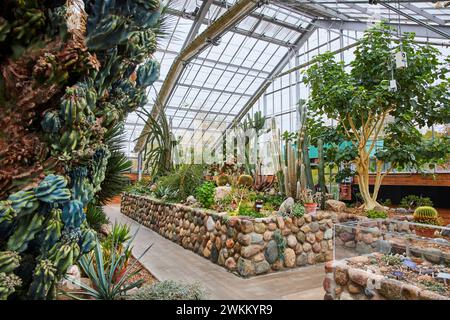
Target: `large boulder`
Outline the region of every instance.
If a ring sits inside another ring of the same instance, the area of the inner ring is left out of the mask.
[[[326,200],[325,205],[325,209],[337,212],[344,212],[346,208],[346,204],[344,202],[332,199],[328,200]]]
[[[280,205],[279,210],[280,212],[287,213],[291,213],[293,207],[295,203],[295,200],[291,197],[289,197]]]
[[[231,193],[231,187],[229,186],[220,186],[216,188],[215,193],[215,201],[219,201],[221,200]]]

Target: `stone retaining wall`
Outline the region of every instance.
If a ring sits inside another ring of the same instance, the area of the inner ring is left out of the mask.
[[[348,265],[348,261],[361,262],[368,259],[368,256],[360,256],[349,259],[338,261],[330,261],[325,264],[325,271],[326,275],[323,284],[324,289],[326,293],[324,297],[325,300],[415,300],[419,299],[424,300],[448,300],[448,298],[432,291],[421,288],[411,284],[392,279],[357,268],[352,267]]]
[[[333,256],[332,229],[333,223],[329,213],[319,211],[315,217],[306,214],[301,218],[284,218],[280,216],[263,218],[230,217],[223,213],[219,213],[178,204],[169,204],[162,201],[148,197],[129,194],[123,194],[121,204],[121,212],[140,223],[178,244],[244,277],[313,264],[332,260]],[[285,240],[284,258],[280,259],[278,246],[282,243],[276,240],[275,233],[281,235],[280,239]]]

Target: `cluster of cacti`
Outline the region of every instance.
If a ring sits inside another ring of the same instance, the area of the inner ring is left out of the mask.
[[[253,186],[253,181],[254,183],[253,177],[250,175],[242,174],[244,175],[240,175],[238,179],[238,185],[241,186],[249,188]]]
[[[219,186],[226,186],[227,184],[230,185],[232,184],[231,177],[229,175],[222,173],[216,177],[216,184]]]
[[[0,9],[0,107],[3,116],[0,120],[0,149],[2,153],[0,160],[0,268],[0,299],[13,298],[50,299],[55,297],[56,285],[71,264],[75,264],[82,255],[92,250],[97,240],[96,233],[88,227],[84,210],[100,190],[111,153],[104,139],[105,132],[124,120],[127,114],[146,104],[146,88],[158,78],[159,66],[152,56],[156,49],[156,34],[162,9],[158,0],[137,0],[115,1],[93,0],[39,1],[5,0]]]
[[[439,225],[440,223],[440,218],[438,212],[435,208],[428,206],[422,206],[415,209],[413,217],[415,222],[420,223],[426,224]]]

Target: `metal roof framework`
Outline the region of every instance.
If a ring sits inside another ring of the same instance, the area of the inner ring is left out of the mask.
[[[255,106],[267,114],[267,98],[278,90],[273,80],[285,70],[301,64],[301,59],[310,58],[310,53],[320,48],[329,49],[337,43],[341,47],[358,38],[358,34],[378,21],[387,19],[400,33],[413,32],[425,40],[437,40],[449,45],[450,31],[450,7],[442,8],[429,1],[414,0],[378,1],[378,5],[371,5],[368,0],[280,0],[268,1],[246,0],[185,0],[174,4],[169,12],[174,18],[173,31],[165,42],[161,44],[154,57],[161,62],[161,77],[148,92],[150,103],[143,107],[157,115],[159,107],[164,109],[175,136],[181,136],[187,141],[193,137],[196,128],[218,132],[222,132],[243,119],[247,113],[255,110]],[[125,124],[129,144],[126,151],[130,155],[143,149],[143,139],[138,139],[145,125],[144,121],[135,114],[130,114]],[[278,111],[280,115],[292,116],[292,100],[299,99],[299,73],[289,74],[289,83],[286,87],[292,87],[296,93],[294,97],[289,97],[289,109]]]

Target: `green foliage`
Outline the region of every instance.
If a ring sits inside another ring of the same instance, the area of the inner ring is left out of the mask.
[[[433,202],[432,201],[429,197],[425,197],[413,195],[410,195],[403,197],[400,202],[400,207],[401,207],[412,210],[418,207],[423,206],[433,206]]]
[[[116,276],[122,273],[128,260],[127,254],[128,250],[120,251],[114,246],[108,260],[105,262],[103,248],[98,242],[93,253],[82,256],[79,262],[81,269],[91,281],[92,287],[76,279],[66,278],[82,288],[82,292],[66,292],[65,294],[82,301],[83,297],[93,298],[97,300],[115,300],[126,295],[129,290],[139,287],[143,284],[144,280],[131,281],[142,269],[132,270],[138,260],[128,267],[121,277]],[[151,246],[144,251],[144,255],[150,248]]]
[[[416,128],[446,123],[450,120],[449,69],[450,58],[439,59],[440,51],[430,45],[419,45],[415,43],[413,34],[407,34],[399,40],[392,38],[390,27],[383,23],[365,31],[354,52],[355,58],[347,68],[342,61],[336,61],[335,56],[329,52],[315,57],[316,63],[305,71],[304,82],[311,88],[308,108],[314,116],[326,117],[337,122],[336,131],[353,145],[352,150],[357,149],[357,153],[351,152],[350,162],[356,162],[357,172],[360,176],[360,188],[366,207],[370,209],[377,205],[376,200],[379,183],[375,188],[374,194],[369,192],[368,185],[363,182],[367,180],[369,162],[369,155],[374,149],[377,138],[382,135],[385,143],[375,154],[379,164],[378,171],[384,163],[389,165],[390,169],[409,167],[418,167],[424,163],[440,161],[445,158],[449,148],[435,145],[432,149],[435,156],[426,158],[421,150],[427,149]],[[406,54],[409,65],[405,68],[395,68],[394,54],[401,49]],[[395,93],[389,90],[389,82],[391,78],[396,80],[398,89]],[[395,118],[395,122],[384,127],[385,121],[389,117]],[[338,141],[331,141],[338,146]]]
[[[89,203],[86,209],[86,220],[89,226],[93,229],[99,232],[102,225],[104,224],[108,224],[109,223],[109,219],[108,218],[103,210],[102,206],[99,206],[93,203]]]
[[[213,182],[204,182],[201,186],[197,187],[195,193],[195,198],[201,203],[204,208],[210,208],[214,204],[215,186]]]
[[[132,237],[130,231],[130,226],[126,224],[122,224],[115,222],[110,232],[107,237],[103,243],[103,247],[111,249],[111,248],[115,246],[119,248],[123,246],[132,239]]]
[[[206,298],[206,294],[203,288],[198,283],[188,284],[171,280],[166,280],[164,281],[158,282],[148,286],[144,286],[128,297],[129,300],[202,300]]]
[[[133,184],[128,186],[128,188],[126,188],[126,192],[138,195],[150,195],[152,194],[152,190],[151,190],[148,182],[144,180],[140,180],[142,181],[138,181]]]
[[[127,157],[121,150],[122,147],[125,142],[124,130],[122,125],[117,125],[109,129],[105,134],[105,143],[108,147],[111,153],[106,167],[104,179],[102,181],[100,190],[96,193],[95,197],[99,204],[105,205],[116,196],[125,190],[130,183],[129,178],[124,174],[129,172],[132,166],[132,162]]]
[[[166,187],[172,190],[178,190],[178,196],[180,200],[184,200],[190,195],[194,195],[195,189],[201,185],[203,181],[203,175],[204,167],[201,165],[183,164],[172,173],[160,178],[157,182],[157,186]]]
[[[366,216],[371,219],[386,219],[387,217],[387,213],[382,211],[370,210],[369,209],[366,213]]]
[[[240,216],[244,216],[258,218],[265,217],[265,215],[261,212],[257,212],[252,204],[248,202],[242,202],[238,207],[238,215]]]
[[[16,275],[12,273],[8,273],[0,272],[0,300],[6,300],[8,297],[10,295],[16,291],[16,289],[22,285],[22,280]]]
[[[396,266],[401,265],[403,260],[402,257],[403,256],[388,254],[386,254],[382,256],[381,259],[385,264],[392,266]]]
[[[277,210],[281,205],[284,200],[284,197],[280,195],[264,195],[263,199],[265,204],[269,204],[271,205]]]
[[[178,199],[178,191],[170,188],[171,187],[162,186],[158,185],[154,191],[151,194],[157,198],[165,200],[169,200],[169,201]]]
[[[303,216],[305,213],[306,212],[304,207],[303,205],[299,203],[295,203],[293,206],[291,214],[295,217],[303,217]]]
[[[427,288],[428,290],[436,292],[440,294],[445,294],[447,291],[446,286],[443,284],[436,281],[426,280],[422,280],[418,282]]]
[[[273,236],[274,239],[277,245],[278,251],[278,259],[280,260],[284,260],[285,254],[286,244],[286,240],[282,235],[280,231],[278,229],[274,231]]]

